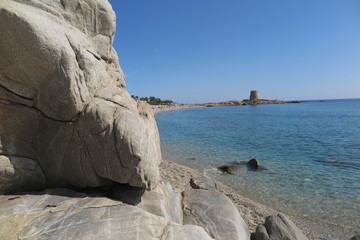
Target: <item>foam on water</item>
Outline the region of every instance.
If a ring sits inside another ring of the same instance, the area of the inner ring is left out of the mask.
[[[233,175],[224,175],[217,171],[207,171],[208,175],[221,180],[235,188],[241,193],[279,210],[295,215],[310,218],[317,221],[338,226],[345,232],[355,232],[359,230],[360,222],[360,99],[321,102],[315,101],[298,104],[225,107],[187,109],[164,113],[157,116],[157,120],[160,133],[163,154],[164,158],[195,167],[200,170],[213,169],[220,165],[237,160],[248,160],[256,157],[268,170],[255,172],[244,169]]]

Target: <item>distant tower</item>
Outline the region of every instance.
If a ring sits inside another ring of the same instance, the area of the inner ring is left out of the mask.
[[[259,98],[259,94],[257,90],[252,90],[250,93],[250,100],[258,100]]]

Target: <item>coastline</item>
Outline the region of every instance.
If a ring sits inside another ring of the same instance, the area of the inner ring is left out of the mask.
[[[150,105],[150,110],[152,110],[155,116],[159,114],[164,112],[176,110],[183,109],[196,108],[203,107],[205,106],[196,105],[186,104],[183,104],[179,105],[170,106],[164,105]]]
[[[248,226],[251,232],[254,232],[259,223],[264,223],[266,216],[275,215],[281,212],[281,211],[275,209],[260,203],[253,199],[248,198],[242,195],[235,189],[226,185],[227,184],[211,179],[218,185],[218,191],[229,197],[235,205]],[[302,217],[289,215],[290,214],[285,213],[309,239],[350,239],[352,236],[348,233],[334,225],[326,225],[322,223],[319,223],[314,220]],[[183,190],[191,188],[189,182],[192,177],[197,177],[204,176],[204,173],[202,173],[196,169],[187,166],[182,164],[167,160],[163,160],[159,168],[162,179],[169,181],[175,189]],[[197,107],[206,107],[202,106],[184,105],[186,106],[162,108],[153,110],[155,116],[163,112],[171,111],[173,110]]]
[[[264,223],[266,216],[275,215],[282,212],[257,202],[256,200],[250,199],[242,195],[232,188],[221,182],[212,179],[216,184],[219,192],[224,194],[231,199],[239,211],[240,214],[248,226],[250,231],[254,232],[259,223]],[[187,189],[192,189],[189,183],[191,178],[203,176],[205,175],[197,170],[175,162],[163,159],[159,167],[160,174],[161,178],[170,182],[174,189],[181,191]],[[332,235],[329,233],[334,229],[331,227],[322,225],[309,219],[302,218],[293,216],[285,213],[287,217],[296,224],[296,225],[310,240],[323,239],[345,239],[343,233]],[[349,238],[352,236],[346,236]]]

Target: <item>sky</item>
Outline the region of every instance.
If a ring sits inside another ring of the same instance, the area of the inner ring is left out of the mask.
[[[296,100],[354,98],[360,98],[360,1],[356,0],[172,0],[110,0],[117,15],[117,26],[114,47],[120,58],[120,64],[125,74],[127,90],[130,94],[138,96],[154,96],[163,99],[170,99],[179,103],[195,103],[214,102],[247,99],[251,90],[258,90],[262,99]]]

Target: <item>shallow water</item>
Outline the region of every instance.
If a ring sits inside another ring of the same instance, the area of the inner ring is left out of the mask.
[[[212,177],[220,180],[235,188],[242,194],[281,211],[297,216],[309,218],[316,221],[336,227],[345,232],[354,233],[360,229],[360,98],[351,100],[333,100],[324,102],[314,101],[298,104],[222,107],[186,109],[162,113],[156,117],[160,133],[163,157],[167,159],[194,167],[205,172]],[[248,160],[256,157],[267,169],[263,171],[251,171],[243,169],[233,175],[225,175],[216,170],[217,166],[237,160]]]

